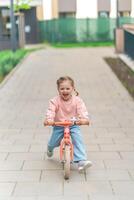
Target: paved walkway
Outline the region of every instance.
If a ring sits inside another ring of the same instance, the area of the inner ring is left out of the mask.
[[[49,48],[35,52],[26,58],[22,65],[18,67],[8,80],[0,88],[0,200],[99,200],[134,200],[134,102],[126,90],[107,65],[102,58],[105,56],[113,56],[114,52],[113,48],[91,48],[53,49]],[[47,107],[48,100],[56,94],[56,80],[62,75],[71,75],[75,80],[77,89],[82,97],[85,101],[92,118],[92,127],[82,127],[85,142],[87,150],[88,158],[94,162],[93,167],[88,170],[86,174],[79,174],[75,166],[72,167],[71,177],[69,181],[64,181],[62,167],[59,161],[59,155],[57,149],[53,159],[47,159],[46,152],[46,147],[47,141],[50,135],[50,128],[44,128],[42,124],[45,111]]]

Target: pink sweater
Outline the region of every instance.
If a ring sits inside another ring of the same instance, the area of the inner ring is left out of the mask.
[[[46,115],[46,119],[48,120],[57,121],[61,121],[70,120],[75,117],[76,118],[81,118],[88,119],[88,113],[85,105],[83,101],[80,97],[76,96],[72,96],[72,97],[69,101],[65,101],[59,96],[57,96],[55,97],[49,101],[49,106]]]

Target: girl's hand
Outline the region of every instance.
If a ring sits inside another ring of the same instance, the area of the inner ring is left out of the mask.
[[[46,119],[43,124],[45,125],[43,126],[47,126],[48,125],[48,121]]]
[[[44,122],[44,126],[51,125],[53,126],[54,125],[54,121],[50,121],[46,120]]]
[[[88,119],[80,119],[76,121],[75,124],[78,125],[89,125],[90,123]]]

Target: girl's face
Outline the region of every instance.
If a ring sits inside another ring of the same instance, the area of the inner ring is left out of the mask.
[[[74,90],[74,88],[71,84],[70,81],[66,80],[61,83],[60,84],[58,89],[59,93],[59,94],[64,101],[68,101],[71,97]]]

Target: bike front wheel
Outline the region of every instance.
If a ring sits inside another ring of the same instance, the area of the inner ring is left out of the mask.
[[[70,164],[71,160],[70,155],[70,146],[68,145],[65,146],[64,155],[65,159],[64,166],[64,177],[65,179],[69,179],[70,173]]]

